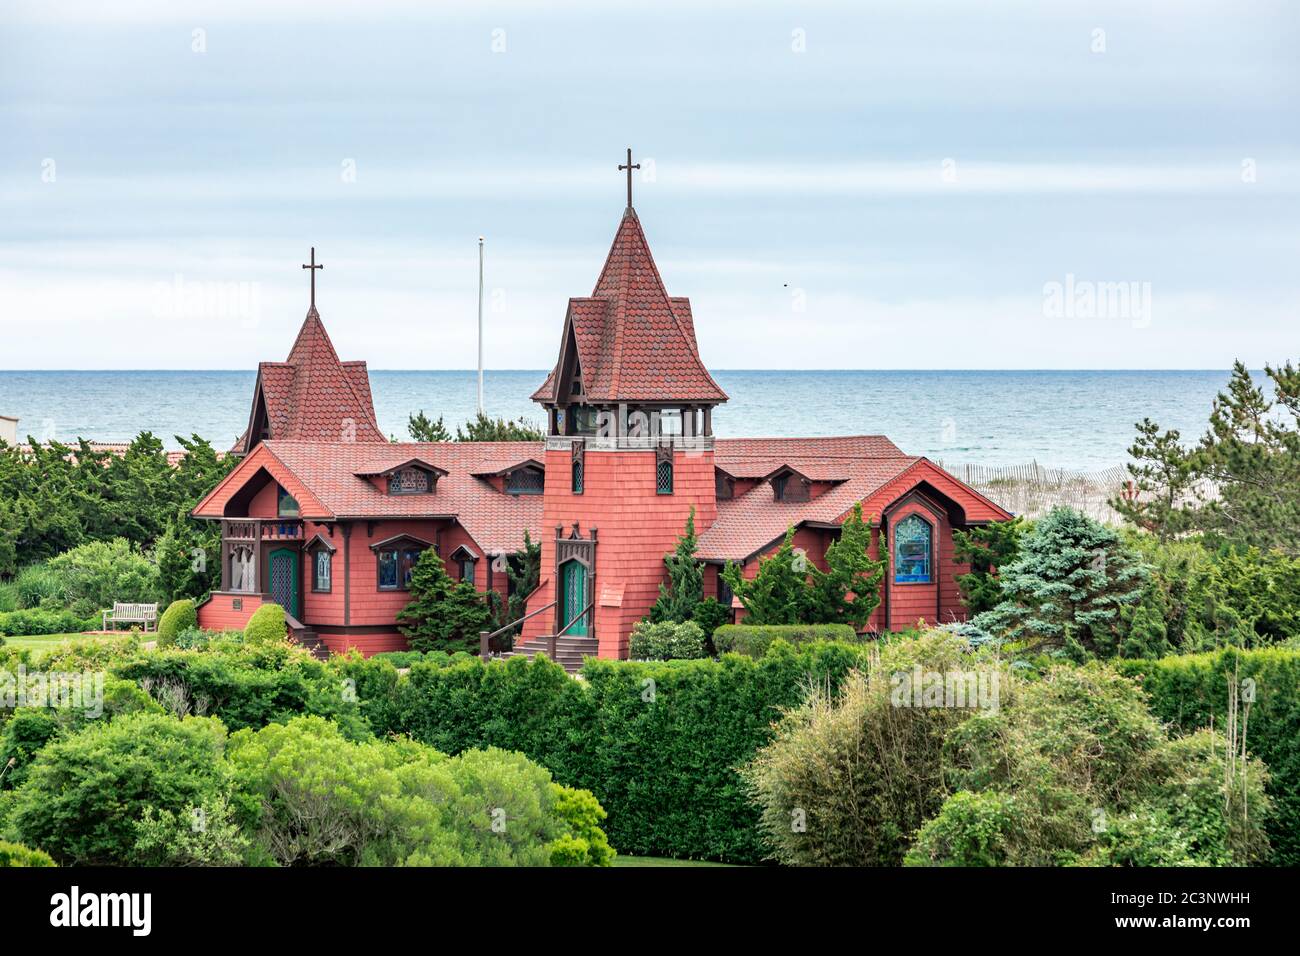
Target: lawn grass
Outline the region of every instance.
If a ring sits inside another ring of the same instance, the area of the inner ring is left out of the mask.
[[[640,856],[627,856],[620,854],[615,858],[614,865],[618,867],[728,867],[733,865],[714,862]]]

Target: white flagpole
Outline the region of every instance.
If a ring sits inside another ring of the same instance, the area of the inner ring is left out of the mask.
[[[479,283],[478,306],[478,412],[480,416],[484,414],[484,377],[483,354],[483,277],[484,237],[479,236]]]

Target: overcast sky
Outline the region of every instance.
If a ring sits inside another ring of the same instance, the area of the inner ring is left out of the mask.
[[[285,356],[306,309],[308,246],[324,261],[317,304],[340,353],[379,368],[470,368],[476,361],[477,236],[487,236],[486,364],[498,368],[544,368],[553,362],[568,296],[589,295],[624,206],[623,151],[630,144],[645,167],[634,183],[635,203],[670,294],[691,296],[704,361],[719,368],[1217,368],[1297,357],[1300,295],[1300,5],[1286,2],[1017,2],[528,4],[396,2],[6,2],[0,49],[0,368],[241,368]]]

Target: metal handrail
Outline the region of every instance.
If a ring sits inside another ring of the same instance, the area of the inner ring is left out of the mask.
[[[594,599],[589,603],[585,609],[576,616],[553,636],[557,637],[562,636],[576,623],[587,616],[591,612],[594,607]]]
[[[544,606],[537,609],[527,614],[518,620],[508,624],[486,635],[489,640],[499,636],[523,623],[538,614],[555,606],[556,601],[552,601]]]

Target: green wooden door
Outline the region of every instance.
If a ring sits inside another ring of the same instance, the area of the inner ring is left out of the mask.
[[[587,570],[579,561],[571,560],[561,566],[562,609],[561,618],[561,627],[573,620],[586,609],[587,601],[585,593]],[[575,622],[564,632],[566,635],[587,636],[587,616],[583,615],[582,619]]]
[[[301,619],[299,604],[299,568],[298,551],[290,549],[277,549],[270,553],[270,590],[273,601],[282,606],[289,615]]]

